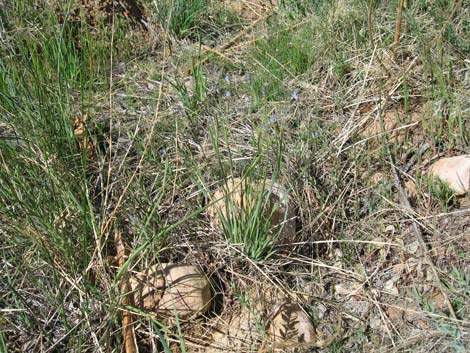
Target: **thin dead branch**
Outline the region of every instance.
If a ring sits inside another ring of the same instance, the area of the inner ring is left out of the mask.
[[[399,0],[397,14],[396,25],[393,44],[392,60],[396,62],[396,55],[400,39],[401,26],[402,18],[402,13],[404,5],[404,0]]]
[[[122,332],[124,343],[126,353],[134,353],[138,352],[137,344],[135,334],[132,315],[130,311],[124,309],[122,316]],[[117,258],[120,269],[124,264],[127,257],[125,246],[118,228],[115,224],[114,229],[114,237],[117,254]],[[122,305],[125,306],[130,304],[130,297],[128,293],[130,292],[130,288],[127,276],[125,273],[120,280],[120,287],[123,294]]]
[[[368,26],[369,38],[371,47],[374,47],[373,35],[372,30],[373,32],[372,23],[372,13],[374,5],[374,0],[370,0],[369,4],[368,13]]]

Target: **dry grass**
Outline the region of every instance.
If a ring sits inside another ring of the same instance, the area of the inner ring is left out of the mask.
[[[318,341],[309,348],[285,348],[281,351],[370,352],[465,352],[470,346],[469,296],[470,292],[468,195],[449,201],[425,179],[426,169],[437,157],[470,153],[469,99],[468,22],[470,8],[462,2],[408,2],[403,11],[400,40],[393,60],[396,4],[341,0],[309,6],[306,1],[286,1],[263,7],[256,1],[235,1],[240,7],[221,8],[224,2],[208,1],[204,18],[212,32],[192,28],[191,36],[184,37],[185,28],[174,31],[159,20],[154,3],[149,2],[143,7],[148,29],[122,27],[119,17],[88,34],[77,58],[96,70],[83,85],[70,85],[70,99],[62,100],[64,121],[69,121],[70,154],[63,156],[47,144],[51,136],[32,136],[11,116],[22,115],[4,99],[0,101],[0,203],[0,352],[120,352],[125,343],[121,330],[123,312],[132,312],[133,329],[140,352],[163,351],[207,352],[214,328],[221,330],[245,308],[253,315],[253,339],[234,351],[270,351],[260,327],[268,327],[280,301],[300,303],[315,325]],[[220,228],[213,227],[207,211],[213,194],[228,178],[248,175],[256,179],[274,176],[288,191],[297,219],[295,237],[275,243],[273,255],[258,262],[248,257],[240,244],[229,243]],[[198,264],[212,281],[215,306],[207,316],[187,322],[161,322],[127,305],[119,277],[164,262]],[[123,241],[129,245],[130,255],[115,262],[114,227],[119,227]],[[109,48],[92,62],[86,48],[93,47],[95,35]],[[9,46],[15,35],[7,29],[14,23],[1,20]],[[412,179],[417,189],[405,194],[404,185]],[[82,118],[80,134],[74,134],[76,117]],[[21,12],[18,7],[8,5],[12,16]],[[50,175],[44,185],[36,183],[43,175]],[[43,84],[53,91],[55,80]],[[12,147],[11,136],[17,136],[19,143]],[[11,95],[2,83],[2,96]],[[24,175],[29,167],[38,173]]]

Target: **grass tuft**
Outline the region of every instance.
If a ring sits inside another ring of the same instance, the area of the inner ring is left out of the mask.
[[[169,0],[140,2],[145,27],[126,17],[125,7],[90,1],[20,0],[0,3],[0,352],[114,352],[123,348],[121,312],[131,309],[139,351],[192,352],[209,349],[213,330],[229,326],[238,308],[247,311],[256,321],[253,333],[263,340],[279,305],[287,301],[307,307],[315,320],[318,352],[399,351],[435,352],[468,350],[469,325],[468,226],[468,196],[454,195],[445,183],[426,177],[431,162],[441,157],[470,154],[468,33],[470,8],[466,1],[406,1],[397,46],[393,46],[398,1],[326,0],[238,1]],[[120,283],[130,273],[139,273],[157,263],[197,264],[213,282],[214,307],[206,316],[167,322],[124,303]],[[289,191],[289,210],[295,214],[296,228],[271,227],[275,213],[286,205],[275,197],[274,181]],[[211,224],[211,194],[221,186],[225,202]],[[116,265],[112,228],[121,230],[124,254]],[[239,193],[230,188],[231,180],[241,180]],[[267,340],[258,351],[271,349]],[[246,348],[260,343],[245,342]],[[341,334],[328,341],[334,331]]]
[[[255,261],[260,261],[270,258],[274,253],[274,245],[279,236],[282,231],[282,226],[273,229],[272,222],[273,216],[280,205],[273,204],[272,191],[272,185],[269,189],[266,184],[259,185],[254,183],[255,181],[248,177],[241,180],[239,185],[235,185],[236,196],[234,196],[233,190],[225,190],[226,197],[225,202],[225,210],[219,210],[218,215],[226,239],[231,243],[237,246],[240,246],[243,253]]]
[[[206,1],[202,0],[163,0],[161,1],[154,1],[155,8],[157,17],[164,28],[168,28],[168,30],[178,38],[191,37],[195,39],[194,35],[199,32],[198,21],[199,17],[207,8]]]

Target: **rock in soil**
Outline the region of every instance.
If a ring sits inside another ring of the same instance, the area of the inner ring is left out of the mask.
[[[227,219],[227,216],[232,217],[236,217],[242,210],[246,211],[254,208],[260,197],[264,197],[263,194],[269,195],[269,205],[263,211],[265,217],[271,217],[271,229],[274,233],[282,226],[282,231],[279,237],[281,241],[286,242],[295,238],[296,224],[295,215],[293,209],[289,203],[289,198],[287,192],[283,186],[268,179],[256,182],[245,179],[237,178],[233,178],[228,180],[223,187],[220,188],[212,195],[211,202],[217,201],[207,209],[207,213],[214,227],[222,229],[222,219]]]
[[[466,194],[470,189],[470,155],[462,155],[453,157],[443,158],[431,165],[429,172],[430,175],[438,178],[447,183],[457,196]]]
[[[155,317],[160,318],[177,318],[181,320],[185,320],[200,316],[208,311],[212,302],[211,284],[199,267],[191,265],[165,264],[151,266],[147,271],[133,275],[129,281],[132,293],[133,305]]]
[[[267,290],[255,297],[251,292],[248,305],[241,305],[224,319],[220,320],[213,333],[210,345],[203,351],[212,353],[231,352],[256,352],[261,351],[268,352],[281,349],[306,348],[316,345],[318,337],[310,318],[300,305],[280,295],[277,296],[278,300],[273,301],[274,297],[272,291]]]

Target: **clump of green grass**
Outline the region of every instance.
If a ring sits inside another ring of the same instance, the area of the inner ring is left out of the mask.
[[[264,260],[272,256],[274,252],[273,247],[274,243],[282,230],[282,226],[272,230],[272,218],[279,205],[273,204],[272,189],[263,184],[261,190],[255,186],[255,181],[250,178],[245,178],[241,180],[241,184],[235,186],[235,190],[239,190],[235,198],[232,190],[226,189],[225,211],[219,211],[219,217],[224,235],[229,242],[240,246],[244,254],[256,261]]]
[[[251,144],[255,154],[250,158],[244,158],[238,161],[236,157],[240,152],[235,142],[238,137],[237,129],[232,129],[233,122],[229,120],[230,114],[230,99],[226,99],[222,119],[218,118],[210,131],[210,137],[214,149],[216,165],[219,173],[218,177],[224,179],[228,176],[241,175],[241,179],[229,179],[228,183],[223,185],[225,200],[225,209],[221,210],[218,214],[223,234],[229,242],[238,246],[245,255],[256,261],[261,261],[268,258],[274,254],[274,244],[282,231],[282,227],[272,227],[272,217],[280,205],[275,201],[276,197],[273,193],[273,183],[266,180],[266,175],[272,175],[273,181],[279,173],[282,162],[282,139],[272,138],[260,128],[255,127],[251,132]]]
[[[163,0],[154,2],[156,16],[159,22],[177,39],[201,40],[205,43],[209,41],[213,41],[225,34],[241,28],[242,20],[234,12],[222,5],[212,4],[210,7],[208,2],[204,0]]]
[[[285,11],[291,16],[297,15],[301,15],[305,16],[316,8],[320,2],[313,1],[309,0],[280,0],[279,3],[280,8]]]
[[[9,268],[1,271],[1,291],[7,289],[0,299],[0,306],[21,312],[21,316],[7,314],[7,324],[1,330],[7,337],[7,346],[15,347],[22,338],[12,334],[12,327],[20,323],[31,344],[28,349],[36,351],[46,347],[63,351],[80,350],[83,344],[89,345],[90,326],[84,323],[82,315],[89,317],[94,312],[102,314],[100,305],[106,294],[98,289],[90,267],[95,250],[101,251],[104,244],[97,214],[101,213],[95,171],[90,167],[93,163],[75,133],[74,120],[87,114],[93,94],[108,81],[112,32],[109,26],[100,35],[83,26],[61,21],[52,8],[34,9],[31,1],[18,1],[5,6],[8,16],[1,16],[2,25],[9,31],[2,32],[2,45],[0,49],[0,175],[0,208],[2,263],[10,263]],[[74,334],[64,341],[57,336],[66,331]],[[34,288],[35,303],[31,304],[29,288]],[[43,323],[51,319],[51,312],[54,316],[50,327],[45,328]],[[91,133],[87,126],[84,133],[90,138]],[[79,310],[73,306],[81,302]],[[99,324],[93,330],[100,332]],[[119,314],[110,312],[110,316]]]
[[[72,248],[78,244],[86,245],[89,234],[89,201],[85,195],[86,183],[85,174],[86,156],[81,153],[73,129],[72,122],[75,112],[72,107],[73,92],[86,82],[89,73],[81,64],[81,56],[68,32],[60,30],[45,31],[36,33],[26,31],[7,41],[7,45],[3,47],[0,62],[1,71],[0,78],[0,105],[3,111],[1,123],[6,125],[11,133],[10,137],[0,139],[4,168],[2,168],[0,177],[3,183],[1,199],[10,223],[22,228],[29,225],[53,238],[53,242],[66,254],[64,258],[72,261],[87,262],[86,246],[78,252]],[[61,235],[56,223],[62,218],[61,214],[67,209],[84,222],[78,226],[84,233]],[[81,252],[82,260],[76,257]],[[77,236],[78,240],[71,240]]]
[[[461,328],[455,322],[451,320],[445,315],[439,312],[435,307],[425,296],[425,295],[417,290],[414,290],[414,293],[420,305],[424,311],[434,314],[430,319],[432,324],[438,332],[446,335],[447,339],[444,344],[447,349],[451,349],[456,352],[467,352],[469,347],[468,346],[468,341],[465,340],[464,335]]]
[[[54,327],[69,328],[73,326],[64,307],[67,289],[62,286],[64,276],[75,277],[87,268],[90,258],[90,247],[93,242],[94,212],[87,192],[86,167],[86,157],[78,147],[72,126],[73,110],[71,103],[74,89],[79,87],[80,77],[86,76],[81,70],[79,55],[73,47],[72,41],[63,32],[50,35],[26,33],[15,43],[10,42],[0,50],[0,103],[1,111],[0,126],[6,127],[7,134],[0,137],[0,155],[2,166],[0,170],[0,212],[4,231],[9,235],[0,241],[6,249],[6,256],[16,269],[10,276],[10,289],[32,286],[41,293],[39,307],[32,308],[26,300],[16,300],[12,291],[1,298],[1,306],[25,311],[26,330],[33,338],[37,332],[45,332],[40,322],[46,320],[47,310],[58,310]],[[67,351],[77,344],[78,337],[74,336],[58,348]],[[54,339],[52,332],[48,332],[44,339],[43,345],[52,346]],[[26,259],[22,258],[24,253],[32,254]],[[82,325],[76,328],[82,333]],[[16,294],[17,299],[25,296]],[[49,279],[41,284],[44,277]],[[84,304],[84,312],[89,311]]]
[[[202,61],[202,57],[201,46],[199,49],[197,57],[192,59],[191,68],[192,88],[191,93],[186,87],[182,80],[178,79],[172,84],[179,96],[185,110],[187,116],[191,123],[195,123],[194,119],[203,106],[207,96],[206,87],[206,81],[203,70]]]
[[[157,17],[162,24],[164,28],[168,28],[170,32],[178,38],[193,37],[197,32],[198,24],[197,20],[199,15],[207,10],[206,0],[162,0],[154,2]]]
[[[314,60],[314,56],[307,48],[303,39],[298,37],[295,32],[287,28],[276,29],[277,25],[274,23],[269,31],[268,37],[260,39],[255,44],[255,59],[258,75],[255,75],[252,84],[254,91],[258,97],[264,96],[269,100],[279,99],[285,95],[284,85],[285,79],[292,79],[305,72],[310,66]]]
[[[452,205],[455,197],[455,192],[450,188],[449,184],[436,177],[430,176],[422,176],[422,182],[425,188],[438,202],[440,206],[446,210]]]
[[[335,72],[342,81],[353,69],[346,59],[350,57],[354,47],[360,47],[368,45],[365,29],[367,24],[360,12],[356,3],[351,4],[347,11],[335,2],[332,6],[327,6],[323,3],[315,3],[291,1],[284,1],[282,7],[289,11],[282,11],[266,20],[266,27],[264,35],[257,39],[250,55],[253,63],[251,67],[254,73],[252,86],[259,99],[264,86],[265,98],[272,101],[289,98],[286,88],[290,82],[297,80],[301,77],[307,78],[312,71],[331,67],[331,71]],[[351,41],[355,41],[354,46],[348,45]]]
[[[452,304],[456,309],[456,313],[459,318],[464,318],[467,314],[466,301],[470,296],[470,274],[466,273],[460,269],[459,269],[452,265],[452,269],[450,273],[450,277],[448,282],[447,287],[451,289],[453,293],[454,299]]]

